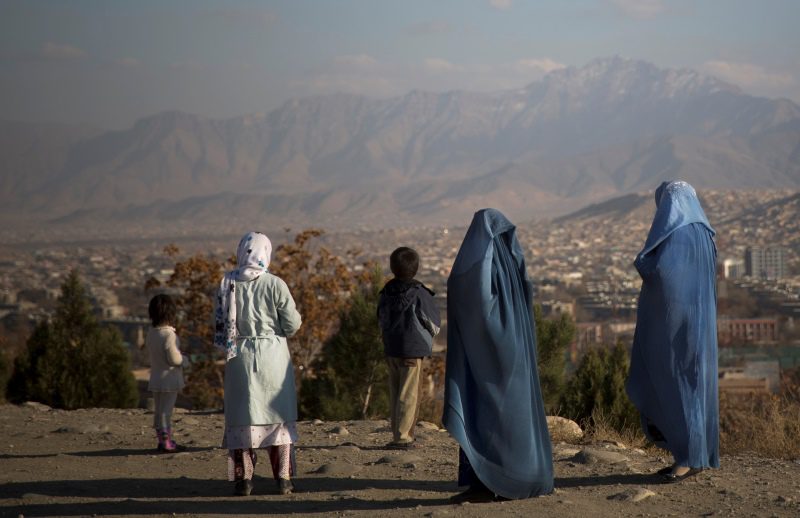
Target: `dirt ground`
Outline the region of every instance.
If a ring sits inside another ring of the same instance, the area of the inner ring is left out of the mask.
[[[175,417],[176,437],[188,450],[177,454],[156,454],[150,414],[143,410],[102,409],[62,411],[31,403],[20,406],[0,406],[0,515],[5,516],[220,516],[224,515],[399,516],[546,516],[550,517],[659,516],[800,516],[800,462],[763,459],[748,455],[723,457],[721,470],[710,470],[677,484],[664,484],[652,473],[667,465],[667,460],[618,444],[554,444],[555,492],[551,495],[527,500],[453,505],[447,499],[456,494],[457,444],[443,431],[428,423],[421,423],[417,434],[421,447],[408,452],[383,449],[390,438],[386,421],[299,422],[297,492],[279,497],[268,466],[262,461],[256,468],[255,491],[250,497],[232,497],[233,484],[226,480],[226,452],[219,448],[224,423],[222,414],[178,411]]]

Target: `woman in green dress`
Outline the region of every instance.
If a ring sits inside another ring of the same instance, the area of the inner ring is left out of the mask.
[[[285,282],[268,271],[271,252],[271,242],[263,233],[249,232],[240,241],[237,252],[237,268],[225,274],[219,287],[215,315],[215,344],[226,351],[224,392],[225,430],[222,447],[229,449],[228,464],[229,480],[235,481],[235,495],[249,495],[253,488],[252,479],[257,458],[255,449],[267,447],[280,494],[289,494],[293,488],[291,477],[294,471],[293,445],[297,440],[297,404],[294,374],[287,338],[295,334],[301,325],[301,317]]]

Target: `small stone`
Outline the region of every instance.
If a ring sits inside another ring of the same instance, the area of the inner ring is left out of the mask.
[[[355,473],[359,471],[360,467],[349,464],[349,463],[335,461],[330,463],[324,464],[315,470],[314,469],[311,473],[339,476],[354,476]]]
[[[564,448],[562,449],[558,449],[556,452],[557,455],[562,458],[569,458],[573,457],[578,454],[582,450],[574,448]]]
[[[45,412],[50,411],[53,409],[49,406],[38,402],[32,401],[26,401],[21,405],[25,407],[34,409],[38,411]]]
[[[387,455],[382,457],[375,462],[377,464],[383,464],[404,465],[414,463],[418,463],[422,462],[422,458],[419,456],[412,453],[401,453],[394,455]]]
[[[630,461],[627,457],[619,453],[591,448],[585,448],[573,458],[574,461],[583,464],[598,464],[596,463],[613,464],[623,463]]]
[[[324,423],[325,422],[319,419],[314,419],[312,422],[313,425],[320,425]]]
[[[583,431],[575,421],[558,416],[546,416],[547,425],[552,441],[556,442],[558,441],[575,442],[581,439],[584,435]]]
[[[345,426],[338,426],[329,431],[329,433],[345,436],[343,435],[349,435],[350,433]]]
[[[638,502],[656,495],[656,493],[645,488],[639,487],[633,487],[635,488],[630,488],[623,491],[609,496],[607,499],[612,500]]]

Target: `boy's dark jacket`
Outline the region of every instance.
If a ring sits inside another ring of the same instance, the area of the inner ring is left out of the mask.
[[[433,337],[438,334],[441,323],[439,313],[433,298],[434,292],[416,280],[401,280],[394,278],[389,281],[380,292],[378,307],[378,319],[382,332],[384,351],[387,356],[409,358],[426,357],[432,354]]]

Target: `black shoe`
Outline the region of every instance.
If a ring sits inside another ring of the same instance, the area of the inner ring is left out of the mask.
[[[681,475],[677,475],[670,472],[664,475],[665,482],[670,483],[676,483],[693,476],[703,471],[703,468],[690,468],[685,474]]]
[[[497,496],[487,488],[479,486],[478,487],[470,486],[467,490],[454,496],[449,499],[450,503],[455,504],[460,504],[465,502],[474,503],[478,503],[493,502],[498,500]]]
[[[287,479],[279,478],[277,482],[278,484],[278,488],[279,494],[284,495],[291,494],[294,490],[294,486],[291,480]]]
[[[657,471],[656,474],[662,476],[662,477],[671,474],[673,467],[674,466],[668,466]]]
[[[252,493],[253,485],[252,480],[238,480],[235,484],[235,490],[234,494],[237,496],[248,496]]]

